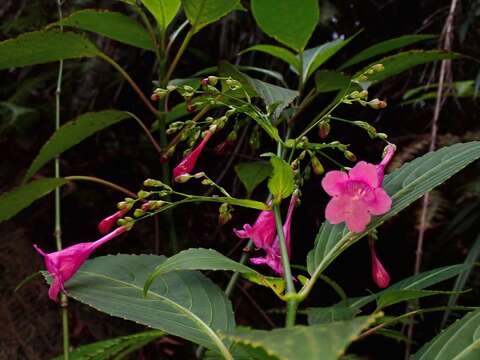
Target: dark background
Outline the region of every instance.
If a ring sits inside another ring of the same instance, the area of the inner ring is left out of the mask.
[[[62,352],[58,306],[47,298],[47,287],[37,280],[15,294],[12,290],[23,278],[43,267],[42,260],[32,248],[33,243],[53,252],[53,196],[46,196],[8,222],[1,224],[0,263],[0,359],[46,359]],[[55,83],[58,63],[0,72],[0,101],[7,101],[23,108],[24,112],[15,116],[3,105],[0,109],[0,192],[7,191],[20,183],[25,171],[40,148],[53,132]],[[348,36],[363,28],[362,33],[323,67],[333,69],[363,48],[392,37],[416,33],[440,34],[447,16],[450,1],[321,1],[322,20],[309,44],[314,47],[339,35]],[[61,156],[62,175],[91,175],[110,180],[137,192],[146,177],[161,178],[158,157],[135,123],[126,121],[98,133]],[[462,262],[477,235],[480,186],[478,164],[474,164],[432,193],[422,266],[424,270]],[[380,131],[387,133],[399,149],[393,168],[427,151],[434,101],[402,106],[402,96],[406,89],[437,81],[439,64],[415,68],[372,89],[371,96],[386,99],[389,105],[384,111],[374,111],[355,106],[343,106],[337,114],[352,119],[369,121]],[[273,42],[256,27],[249,12],[235,12],[197,34],[176,71],[176,77],[186,77],[223,59],[236,63],[259,66],[282,72],[291,86],[295,85],[286,65],[263,54],[249,53],[240,58],[236,54],[249,45]],[[152,119],[131,89],[109,65],[97,59],[66,61],[61,110],[62,122],[68,121],[85,112],[112,108],[133,111],[150,126]],[[174,216],[181,247],[212,247],[238,260],[243,246],[233,234],[232,228],[254,220],[255,212],[236,208],[232,222],[222,227],[217,226],[217,206],[202,204],[175,209]],[[62,221],[64,245],[95,240],[97,221],[113,211],[122,194],[87,183],[69,185],[62,190]],[[378,254],[395,282],[412,274],[421,205],[417,202],[379,230]],[[475,18],[480,8],[479,0],[460,1],[454,21],[453,50],[469,56],[453,63],[451,77],[454,81],[476,79],[479,73],[479,29]],[[296,210],[293,223],[293,263],[303,265],[317,230],[324,218],[323,211],[327,198],[320,186],[320,177],[312,177],[303,188],[302,206]],[[57,19],[56,2],[43,0],[29,1],[4,0],[0,6],[0,40],[11,38],[23,32],[36,30]],[[238,324],[266,329],[283,324],[283,316],[271,311],[281,306],[266,289],[240,281],[232,299]],[[72,301],[70,307],[73,346],[142,330],[140,326],[110,317]],[[439,122],[439,146],[479,138],[479,119],[477,99],[469,98],[449,98],[444,104]],[[370,259],[366,241],[361,241],[342,255],[327,272],[353,297],[377,290],[370,277]],[[243,187],[235,178],[233,165],[273,149],[273,143],[261,136],[262,147],[256,150],[249,147],[247,133],[239,137],[242,142],[239,153],[214,154],[213,147],[224,140],[223,132],[207,148],[198,165],[215,180],[223,172],[229,156],[235,156],[231,168],[219,182],[235,196],[246,196]],[[160,231],[155,237],[154,220],[140,223],[134,230],[99,250],[95,255],[120,252],[169,254],[168,233],[164,218],[159,218]],[[123,66],[149,95],[155,79],[153,54],[89,34],[99,47]],[[377,162],[383,146],[355,128],[334,125],[330,137],[349,144],[359,159]],[[351,351],[370,359],[384,359],[386,351],[391,359],[403,359],[403,343],[377,335],[351,346]],[[146,359],[187,359],[191,346],[178,339],[171,341],[165,339],[150,345],[139,355]],[[82,8],[104,8],[130,13],[127,6],[117,1],[79,1],[66,1],[64,8],[65,15]],[[415,328],[414,341],[420,345],[438,333],[441,315],[427,315]],[[319,282],[305,306],[326,306],[338,302],[336,294]],[[461,304],[477,305],[479,273],[476,269],[467,284],[473,291],[461,296]],[[305,123],[330,99],[320,99],[303,119]],[[210,274],[220,286],[225,286],[230,274]],[[445,298],[422,300],[424,307],[444,304]],[[252,196],[262,201],[266,195],[266,185],[261,185]],[[35,178],[52,176],[53,168],[46,165]],[[184,190],[201,192],[205,189],[188,183]],[[439,42],[435,40],[418,45],[435,49]],[[390,312],[397,315],[406,309],[402,304]],[[460,211],[472,209],[453,223]],[[172,24],[177,27],[183,20],[183,15]],[[451,283],[444,283],[443,289],[451,289]],[[181,159],[178,152],[171,164]]]

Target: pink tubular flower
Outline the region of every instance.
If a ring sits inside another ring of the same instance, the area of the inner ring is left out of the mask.
[[[381,188],[385,169],[394,154],[395,149],[395,145],[388,145],[383,160],[379,165],[375,165],[362,161],[358,163],[347,173],[340,171],[331,171],[326,174],[322,181],[322,187],[332,198],[327,205],[325,212],[325,216],[328,221],[333,224],[337,224],[345,221],[348,229],[353,232],[359,233],[365,231],[366,227],[371,219],[371,215],[382,215],[390,210],[392,201],[388,194]]]
[[[128,208],[124,208],[105,218],[98,224],[98,229],[101,234],[105,234],[109,232],[118,219],[122,218],[129,210]]]
[[[371,262],[372,266],[372,277],[377,286],[382,289],[388,287],[390,281],[390,277],[388,273],[378,258],[375,250],[374,241],[370,241]]]
[[[93,251],[100,246],[105,243],[121,234],[127,230],[127,226],[122,226],[94,242],[79,243],[61,250],[48,254],[42,251],[37,245],[33,245],[37,252],[41,254],[44,258],[46,267],[53,279],[48,292],[49,298],[57,302],[58,293],[61,291],[65,292],[64,285],[78,270],[88,258]]]
[[[189,174],[193,169],[200,154],[212,135],[212,132],[208,131],[203,139],[199,145],[189,154],[174,168],[173,173],[174,178],[176,182],[181,182],[181,177]]]
[[[250,261],[257,265],[263,264],[267,265],[280,275],[283,275],[283,267],[281,258],[280,243],[276,232],[275,221],[273,211],[262,211],[256,221],[253,227],[248,224],[244,224],[244,230],[234,230],[235,234],[241,238],[251,238],[257,248],[263,249],[266,253],[265,257],[261,257],[251,258]],[[283,230],[288,253],[289,257],[291,252],[291,225],[293,210],[296,204],[298,198],[294,195],[292,195],[289,206],[286,220],[283,226]]]

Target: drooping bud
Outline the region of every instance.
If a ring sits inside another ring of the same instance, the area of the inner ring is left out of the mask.
[[[218,219],[219,225],[223,225],[225,224],[232,219],[232,217],[231,213],[233,210],[229,204],[225,203],[223,203],[219,208],[219,217]]]
[[[348,160],[353,162],[357,161],[357,157],[352,152],[348,150],[345,150],[344,153],[344,157]]]
[[[327,121],[322,121],[319,125],[319,134],[320,138],[324,139],[325,138],[329,135],[331,128],[330,123]]]
[[[143,183],[144,186],[149,187],[164,187],[165,185],[164,183],[159,180],[153,179],[146,179]]]
[[[375,242],[373,239],[369,241],[371,255],[372,277],[376,285],[380,288],[387,288],[390,282],[390,277],[388,273],[378,258],[376,254],[375,247]]]
[[[380,99],[376,98],[366,103],[372,108],[377,110],[385,108],[387,105],[386,101],[378,100]]]
[[[151,96],[151,100],[153,101],[157,101],[165,97],[169,92],[167,89],[157,88],[156,88]]]
[[[320,175],[324,173],[324,171],[325,171],[323,166],[319,160],[315,155],[312,155],[311,158],[311,163],[312,169],[315,175]]]

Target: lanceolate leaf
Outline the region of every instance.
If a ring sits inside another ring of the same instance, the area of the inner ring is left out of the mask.
[[[156,20],[158,26],[161,31],[165,32],[168,26],[174,18],[178,11],[179,10],[181,1],[179,0],[140,0],[151,13],[152,13]]]
[[[373,65],[378,63],[384,65],[384,70],[368,76],[368,82],[374,84],[385,80],[392,76],[393,76],[419,65],[434,61],[448,59],[455,59],[462,56],[459,54],[437,50],[431,50],[427,51],[419,50],[412,50],[410,51],[402,52],[379,60],[367,66],[358,72],[355,76],[357,76],[363,73]]]
[[[190,248],[179,253],[169,258],[156,267],[152,273],[148,277],[145,283],[144,292],[146,293],[151,286],[155,279],[162,275],[172,271],[187,270],[218,270],[231,271],[248,274],[253,274],[261,277],[261,274],[245,265],[236,262],[216,251],[212,249],[194,248]]]
[[[144,282],[153,269],[167,259],[163,256],[145,255],[120,255],[106,256],[87,261],[73,278],[66,283],[66,288],[68,296],[77,300],[105,313],[139,323],[186,339],[208,348],[226,350],[225,346],[216,333],[217,330],[225,331],[232,331],[235,326],[231,304],[221,289],[201,274],[193,271],[183,272],[173,272],[160,276],[159,280],[152,285],[146,297],[142,293]]]
[[[454,323],[428,343],[423,346],[412,358],[412,360],[475,360],[480,358],[480,309],[469,313],[459,320]]]
[[[283,360],[336,360],[345,351],[348,346],[362,330],[366,328],[374,321],[374,317],[367,317],[365,316],[346,321],[333,322],[328,324],[307,326],[296,326],[289,328],[280,328],[269,331],[259,330],[225,334],[226,338],[234,342],[255,348],[260,347],[264,349],[268,354],[273,355]]]
[[[377,309],[381,309],[401,302],[408,301],[425,297],[437,295],[448,295],[453,293],[449,291],[422,290],[413,290],[407,289],[399,290],[389,289],[389,291],[385,291],[377,300]]]
[[[112,359],[119,355],[125,356],[146,345],[150,342],[164,335],[163,331],[154,330],[140,333],[97,342],[81,346],[70,352],[69,357],[72,360],[107,360]],[[63,360],[65,356],[61,355],[52,360]]]
[[[278,58],[288,63],[298,72],[300,71],[300,62],[298,58],[289,50],[278,46],[270,45],[258,44],[260,45],[255,45],[244,50],[239,53],[241,54],[252,51],[258,51],[263,52]]]
[[[52,25],[62,25],[96,33],[123,43],[145,49],[150,50],[154,50],[154,46],[151,38],[145,28],[144,28],[131,18],[121,13],[104,10],[85,9],[75,12],[69,16],[58,22]]]
[[[13,39],[6,40],[0,43],[0,70],[15,67],[20,67],[62,60],[97,56],[102,53],[88,40],[84,37],[78,34],[66,32],[62,33],[54,31],[37,31],[23,34]]]
[[[294,190],[294,177],[293,172],[289,164],[280,158],[276,156],[272,156],[270,159],[273,169],[272,174],[268,182],[268,187],[270,192],[273,196],[273,203],[280,203],[281,199],[288,197]]]
[[[350,42],[357,34],[355,34],[348,38],[344,39],[340,38],[323,44],[314,48],[308,49],[304,52],[303,57],[303,80],[304,82],[322,65],[342,48]]]
[[[28,170],[24,178],[24,183],[44,165],[55,157],[62,153],[66,150],[79,143],[90,136],[103,129],[125,119],[129,118],[130,114],[126,112],[111,110],[88,113],[81,115],[76,119],[61,126],[43,146]]]
[[[406,35],[391,39],[378,43],[363,50],[351,58],[346,62],[339,68],[340,70],[358,63],[379,55],[384,54],[393,50],[401,48],[418,42],[433,39],[437,35],[421,34],[419,35]]]
[[[186,15],[195,32],[199,31],[200,29],[209,24],[218,20],[232,11],[238,9],[243,9],[239,0],[182,0],[183,7]]]
[[[21,186],[7,193],[3,193],[0,197],[0,222],[7,220],[16,215],[18,212],[27,207],[36,200],[48,194],[55,189],[67,183],[67,180],[63,179],[46,178],[46,179],[37,180]]]
[[[318,2],[315,0],[304,0],[300,1],[294,0],[251,0],[252,12],[259,27],[267,34],[283,44],[288,46],[295,50],[300,51],[304,49],[314,30],[318,22],[319,14]]]
[[[316,91],[320,93],[324,92],[328,92],[337,90],[341,90],[347,87],[350,83],[350,79],[342,73],[334,71],[328,70],[320,70],[315,73]]]
[[[314,277],[326,268],[340,253],[366,235],[369,231],[373,230],[418,199],[424,194],[439,185],[471,163],[480,157],[480,142],[475,141],[471,142],[455,144],[427,154],[403,165],[401,168],[386,176],[384,182],[383,187],[393,200],[392,209],[382,216],[374,217],[364,233],[350,233],[343,224],[332,225],[327,222],[323,223],[316,238],[314,249],[309,253],[307,261],[309,269]]]

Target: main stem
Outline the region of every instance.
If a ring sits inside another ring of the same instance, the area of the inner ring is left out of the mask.
[[[283,230],[281,214],[279,205],[274,205],[273,208],[278,239],[279,239],[284,276],[286,284],[287,311],[286,318],[286,327],[291,327],[295,325],[296,311],[298,306],[298,302],[296,298],[296,290],[293,281],[287,247],[285,237]]]
[[[69,360],[69,334],[68,311],[68,299],[65,294],[61,293],[60,302],[61,308],[63,343],[63,352],[65,360]],[[61,200],[60,187],[56,187],[54,195],[55,197],[54,201],[55,205],[54,234],[56,245],[58,251],[62,250],[61,208]],[[60,128],[60,99],[62,86],[63,68],[63,62],[61,59],[59,63],[57,82],[55,94],[55,132]],[[56,179],[60,178],[60,160],[58,156],[54,160],[54,175]],[[63,18],[62,6],[63,0],[57,0],[57,5],[58,15],[60,22]],[[63,26],[60,24],[60,31],[63,32]]]

